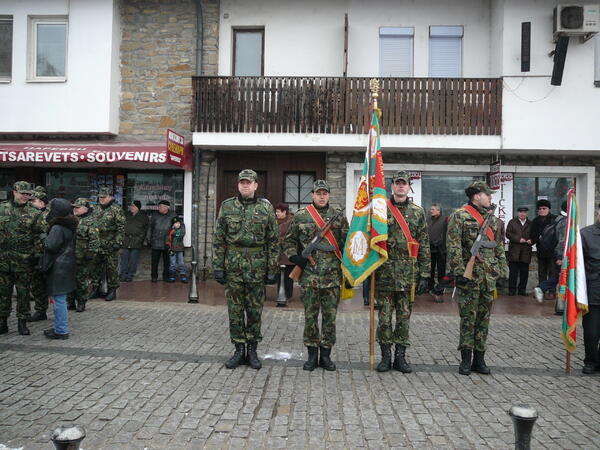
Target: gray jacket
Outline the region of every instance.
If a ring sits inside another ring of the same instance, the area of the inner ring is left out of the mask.
[[[588,301],[590,305],[600,305],[600,222],[586,227],[581,230],[581,237],[582,245],[585,267],[587,286]]]
[[[169,231],[170,231],[172,219],[175,214],[170,211],[165,214],[158,213],[158,212],[151,216],[146,236],[146,240],[153,250],[163,250],[167,249],[166,243]]]

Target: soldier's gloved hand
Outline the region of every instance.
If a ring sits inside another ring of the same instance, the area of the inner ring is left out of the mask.
[[[214,273],[214,277],[217,282],[222,285],[225,285],[226,281],[226,276],[224,271],[222,270],[215,270]]]
[[[273,285],[277,283],[277,275],[275,274],[270,273],[265,276],[265,284],[269,285]]]
[[[290,257],[289,256],[290,261],[303,269],[305,268],[308,262],[308,259],[300,255],[294,255]]]
[[[419,280],[418,287],[417,285],[416,293],[417,295],[421,295],[428,291],[429,287],[430,279],[429,277],[421,277]]]
[[[455,278],[455,282],[456,286],[459,286],[463,287],[467,285],[471,280],[468,279],[461,275],[456,277]]]

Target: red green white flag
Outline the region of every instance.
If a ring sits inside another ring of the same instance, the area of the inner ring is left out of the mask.
[[[576,327],[582,315],[588,313],[588,304],[584,262],[578,218],[578,207],[573,187],[568,191],[568,202],[566,226],[565,243],[563,254],[563,259],[559,281],[559,296],[565,303],[561,335],[565,346],[568,352],[573,352],[576,348]]]

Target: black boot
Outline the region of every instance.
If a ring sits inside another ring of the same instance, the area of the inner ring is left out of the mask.
[[[335,364],[331,361],[330,356],[331,352],[331,348],[327,348],[321,347],[320,348],[319,366],[328,371],[333,371],[337,370]]]
[[[86,301],[84,300],[77,300],[76,303],[76,312],[83,312],[85,311]]]
[[[483,351],[479,351],[475,350],[473,356],[473,361],[471,367],[471,371],[476,372],[487,375],[491,373],[491,371],[485,362],[484,358],[485,352]]]
[[[8,330],[7,317],[3,317],[1,318],[0,319],[0,334],[4,334],[8,333]]]
[[[241,365],[246,364],[245,351],[245,344],[241,343],[235,343],[235,351],[231,358],[225,362],[225,367],[229,369],[234,369]]]
[[[47,320],[47,316],[46,312],[40,311],[36,311],[33,315],[29,320],[31,322],[33,322]]]
[[[311,347],[307,347],[308,353],[308,358],[306,362],[305,362],[303,366],[303,370],[309,371],[313,371],[317,366],[318,360],[318,347],[317,347],[309,346]]]
[[[18,333],[21,335],[30,335],[30,331],[27,327],[26,323],[27,323],[26,319],[18,319]]]
[[[263,366],[258,358],[256,351],[257,349],[257,342],[249,342],[247,346],[247,363],[251,368],[257,370],[259,369]]]
[[[112,301],[116,299],[117,298],[116,291],[118,290],[114,289],[110,289],[105,298],[105,301]]]
[[[470,349],[462,349],[461,352],[461,362],[459,366],[459,374],[464,375],[470,375],[471,373],[471,368],[472,350]]]
[[[395,351],[393,367],[394,369],[403,373],[412,373],[412,368],[408,362],[406,361],[405,356],[406,347],[401,345],[397,344],[395,348]]]
[[[74,300],[70,299],[69,299],[67,303],[67,309],[70,310],[74,310],[76,309],[76,305]]]
[[[380,363],[378,364],[377,369],[378,372],[388,372],[391,368],[391,344],[380,344],[382,358]]]
[[[99,298],[104,296],[100,289],[101,288],[96,288],[96,289],[92,291],[88,298],[88,299],[92,299]]]

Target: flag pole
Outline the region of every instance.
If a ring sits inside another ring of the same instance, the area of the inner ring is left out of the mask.
[[[373,271],[370,276],[370,300],[369,302],[370,306],[369,310],[370,328],[369,342],[370,364],[370,369],[373,370],[375,362],[375,337],[374,320],[375,298],[375,271]],[[379,86],[379,80],[375,79],[370,79],[370,88],[373,101],[373,113],[378,114],[378,103],[377,105]],[[371,185],[368,183],[369,207],[372,210],[372,197]],[[371,162],[371,132],[369,132],[369,156],[368,161]],[[371,172],[370,166],[367,175],[370,184]],[[369,218],[372,216],[370,211]]]

